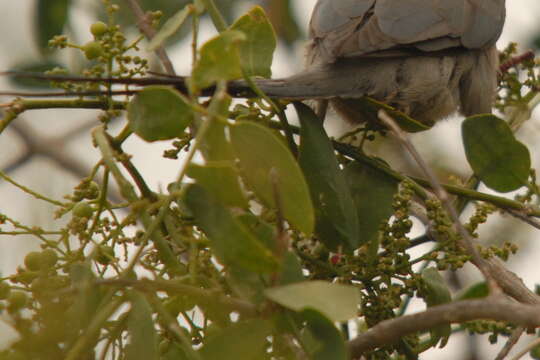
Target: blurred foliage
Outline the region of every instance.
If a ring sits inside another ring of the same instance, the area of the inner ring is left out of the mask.
[[[405,313],[411,298],[421,298],[428,307],[452,302],[451,291],[440,271],[461,269],[471,259],[458,244],[459,236],[440,201],[427,196],[422,183],[392,170],[384,160],[368,157],[351,144],[331,140],[311,108],[299,103],[294,104],[302,128],[289,125],[282,109],[289,105],[256,98],[234,105],[226,91],[226,82],[248,74],[269,75],[276,41],[268,18],[261,8],[254,8],[234,23],[234,8],[221,1],[228,22],[234,24],[205,43],[197,45],[196,61],[185,93],[164,86],[150,87],[129,98],[110,98],[111,82],[55,81],[55,85],[71,92],[106,90],[96,97],[79,96],[76,101],[16,99],[5,111],[0,133],[22,112],[38,107],[102,108],[98,117],[102,125],[92,130],[91,137],[100,158],[88,176],[60,201],[32,191],[0,172],[1,177],[57,209],[55,215],[66,223],[50,230],[20,223],[6,212],[0,215],[0,235],[31,235],[40,241],[41,251],[29,252],[16,272],[0,278],[0,309],[3,319],[18,333],[18,339],[0,353],[0,359],[145,359],[297,359],[348,360],[348,320],[356,321],[360,332]],[[479,227],[501,206],[538,206],[540,194],[526,148],[511,133],[529,115],[538,91],[539,63],[535,59],[514,64],[501,75],[501,92],[496,106],[511,117],[509,124],[490,115],[478,121],[466,120],[463,135],[471,166],[492,190],[519,190],[514,201],[492,195],[490,205],[475,200],[479,194],[461,185],[456,192],[476,207],[464,225],[475,238]],[[89,28],[92,40],[79,45],[67,35],[55,35],[48,43],[53,49],[74,48],[88,61],[82,76],[134,78],[146,74],[149,62],[138,54],[141,36],[132,38],[124,32],[124,4],[104,0],[103,17]],[[173,140],[163,157],[175,159],[183,152],[184,165],[172,160],[180,175],[164,192],[153,191],[122,146],[133,135],[148,141]],[[449,325],[428,329],[363,354],[366,359],[413,359],[426,349],[445,345],[453,330]],[[289,1],[264,1],[282,39],[293,42],[299,37]],[[163,0],[142,2],[153,25],[191,4]],[[490,334],[490,341],[509,334],[513,325],[486,320],[466,323],[469,332]],[[431,231],[421,239],[411,239],[413,207],[421,207]],[[480,247],[483,256],[506,259],[518,249],[507,242],[497,247]],[[362,143],[386,134],[383,128],[361,127],[344,139],[362,138]],[[365,100],[366,114],[383,107],[417,131],[414,121],[381,103]],[[203,15],[202,0],[186,11],[195,26]],[[109,126],[111,119],[128,112],[124,127],[117,135]],[[437,245],[413,257],[410,250],[428,239]],[[213,85],[216,91],[208,100],[197,97],[200,89]],[[477,288],[465,290],[462,296],[481,298],[487,294]],[[514,46],[503,53],[503,61],[516,57]],[[479,132],[483,135],[481,147],[469,137]],[[111,201],[112,188],[118,189],[121,201]],[[69,23],[58,11],[58,29]],[[192,161],[200,153],[201,161]]]

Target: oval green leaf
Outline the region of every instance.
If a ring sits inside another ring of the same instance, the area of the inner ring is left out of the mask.
[[[344,174],[351,191],[352,198],[357,209],[358,217],[360,239],[360,243],[376,241],[381,223],[389,218],[393,213],[393,209],[392,205],[394,196],[398,190],[398,182],[394,179],[382,172],[357,162],[352,162],[345,167]]]
[[[209,162],[203,166],[195,164],[190,164],[186,174],[195,180],[198,184],[202,186],[223,204],[229,206],[244,208],[248,208],[248,203],[240,186],[239,180],[233,165],[229,162]]]
[[[254,319],[236,323],[209,337],[199,352],[203,360],[230,359],[262,359],[266,358],[266,345],[267,337],[272,333],[272,325],[270,321],[259,319]]]
[[[303,344],[306,344],[306,349],[309,359],[316,360],[346,360],[350,358],[348,354],[347,348],[343,337],[332,321],[319,312],[312,310],[304,310],[301,315],[306,324],[306,330],[308,331],[303,333]]]
[[[358,290],[354,287],[340,284],[336,284],[323,281],[304,281],[267,289],[264,294],[271,300],[289,309],[296,311],[302,311],[307,309],[311,309],[320,312],[333,321],[345,321],[355,317],[358,311],[360,303],[360,295]]]
[[[300,135],[301,137],[299,162],[306,178],[315,207],[316,219],[316,231],[319,238],[328,248],[335,250],[342,246],[350,250],[356,249],[359,245],[358,216],[352,196],[344,175],[340,168],[331,143],[325,131],[322,123],[311,108],[301,103],[294,103],[295,107],[299,117],[301,125]]]
[[[501,193],[517,190],[526,184],[530,173],[531,163],[530,153],[526,146],[517,140],[506,122],[492,115],[478,115],[466,119],[462,125],[462,137],[468,162],[476,175],[490,188]]]
[[[233,30],[227,30],[216,37],[208,41],[201,47],[199,59],[195,65],[190,80],[190,84],[196,91],[210,86],[221,80],[228,81],[242,77],[242,70],[241,61],[239,53],[239,46],[241,42],[245,41],[246,36],[242,32]]]
[[[296,229],[308,235],[313,234],[314,222],[314,212],[307,184],[297,163],[288,148],[268,129],[260,125],[250,122],[240,122],[230,127],[231,142],[235,153],[240,162],[241,172],[247,184],[268,207],[276,208],[276,198],[279,198],[279,205],[284,218]]]
[[[140,137],[148,142],[172,139],[180,136],[191,122],[193,117],[191,109],[176,90],[166,86],[147,86],[133,97],[127,107],[127,112],[128,120],[132,130]]]
[[[126,360],[159,360],[158,341],[154,321],[152,317],[152,309],[144,295],[136,291],[132,291],[128,293],[131,304],[131,308],[129,312],[127,328],[130,336],[130,340],[126,350]]]
[[[261,7],[256,6],[245,15],[239,18],[231,27],[232,30],[237,30],[243,32],[246,36],[246,40],[240,43],[239,47],[241,63],[244,70],[248,76],[255,76],[270,77],[274,51],[276,47],[276,37],[273,28]]]
[[[270,250],[260,241],[221,203],[208,191],[200,185],[193,184],[188,186],[185,193],[184,202],[193,214],[196,223],[208,237],[217,259],[223,264],[233,267],[237,266],[260,273],[274,271],[277,266],[277,262]]]

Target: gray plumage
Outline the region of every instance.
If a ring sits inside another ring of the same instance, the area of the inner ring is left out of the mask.
[[[310,24],[310,42],[308,46],[305,71],[289,78],[278,80],[263,80],[258,83],[268,95],[296,99],[328,99],[338,113],[351,122],[363,122],[351,105],[355,98],[369,96],[397,107],[423,123],[430,124],[458,110],[465,115],[490,112],[495,95],[498,66],[498,53],[494,45],[501,33],[505,18],[505,0],[319,0],[314,9]]]

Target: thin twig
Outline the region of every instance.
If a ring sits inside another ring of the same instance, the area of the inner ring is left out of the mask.
[[[534,348],[538,346],[540,346],[540,338],[539,338],[534,341],[530,343],[523,349],[510,360],[518,360],[520,359]]]
[[[539,221],[528,216],[522,212],[511,209],[507,209],[506,212],[516,218],[521,220],[526,223],[536,228],[536,229],[540,229],[540,223]]]
[[[525,330],[525,327],[521,326],[519,326],[513,331],[510,337],[495,359],[496,360],[504,360],[504,359],[519,340],[521,336]]]
[[[520,55],[513,57],[504,63],[500,65],[499,70],[502,74],[503,73],[507,72],[510,68],[526,61],[531,60],[535,58],[535,53],[531,50],[529,50],[524,53]]]
[[[440,325],[463,322],[481,319],[489,319],[508,322],[527,327],[535,327],[540,326],[540,306],[536,305],[521,304],[507,300],[502,297],[494,296],[480,300],[470,300],[454,302],[429,308],[423,312],[399,317],[383,321],[348,342],[349,349],[353,359],[357,358],[367,351],[395,342],[404,336],[417,332],[428,330]]]
[[[126,0],[137,20],[137,25],[142,33],[150,40],[155,36],[156,30],[151,26],[148,15],[144,13],[144,12],[137,0]],[[155,51],[156,54],[162,63],[166,71],[170,75],[175,75],[175,71],[171,61],[163,46],[159,46]]]

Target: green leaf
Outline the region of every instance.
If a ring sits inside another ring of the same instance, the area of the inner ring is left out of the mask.
[[[322,313],[333,321],[345,321],[357,316],[360,303],[360,297],[359,290],[354,287],[345,285],[331,283],[323,281],[305,281],[267,289],[265,293],[269,299],[289,309],[296,311],[302,311],[308,309],[312,309]]]
[[[62,34],[64,27],[68,20],[68,16],[69,8],[71,4],[71,0],[38,0],[35,13],[36,19],[34,30],[37,41],[37,44],[42,54],[47,53],[50,49],[47,44],[54,36]]]
[[[335,250],[342,246],[350,250],[355,250],[359,246],[358,221],[358,214],[348,185],[338,163],[331,143],[320,120],[308,106],[298,102],[294,104],[299,116],[301,127],[300,135],[301,137],[299,162],[306,178],[315,207],[316,219],[316,232],[321,241],[330,249]]]
[[[250,213],[245,213],[238,216],[237,219],[256,236],[258,240],[262,242],[266,247],[272,251],[276,249],[276,230],[269,224],[261,219],[261,218]]]
[[[327,318],[322,314],[313,310],[304,310],[301,315],[306,322],[306,329],[308,330],[304,335],[304,339],[303,343],[308,345],[306,351],[310,360],[345,360],[349,359],[347,348],[344,340],[341,334],[332,321]]]
[[[479,282],[470,286],[462,291],[456,295],[456,300],[477,299],[487,297],[489,294],[489,289],[486,282],[484,280],[483,282]]]
[[[224,160],[229,161],[234,161],[234,157],[232,147],[225,134],[226,123],[217,118],[212,121],[209,127],[200,146],[200,150],[206,161],[220,161]],[[227,118],[232,99],[229,95],[224,92],[217,92],[213,97],[208,109],[210,113]]]
[[[166,21],[150,42],[147,49],[149,51],[153,51],[162,46],[165,41],[176,33],[185,22],[188,17],[192,11],[192,6],[188,5],[176,13]]]
[[[245,15],[239,18],[231,27],[232,30],[237,30],[243,32],[246,36],[246,41],[242,42],[239,47],[242,66],[248,76],[254,76],[271,77],[271,67],[274,53],[276,46],[276,37],[273,28],[261,7],[256,6]]]
[[[230,127],[231,142],[236,155],[239,160],[242,174],[247,184],[266,205],[273,208],[277,208],[275,197],[279,198],[279,206],[284,218],[295,228],[309,236],[313,232],[314,224],[314,211],[306,182],[302,173],[292,154],[283,142],[279,139],[268,129],[260,125],[250,122],[240,122]]]
[[[288,251],[285,255],[281,264],[281,271],[279,275],[279,280],[281,285],[286,285],[301,282],[305,280],[301,263],[295,253]]]
[[[379,230],[381,223],[389,218],[393,213],[393,209],[392,205],[394,196],[398,190],[398,182],[393,178],[385,174],[370,167],[357,162],[352,162],[345,167],[344,171],[345,177],[350,188],[351,194],[357,210],[359,227],[360,241],[362,243],[377,241]]]
[[[190,80],[190,84],[196,91],[210,86],[221,80],[228,81],[242,77],[242,69],[239,51],[239,46],[241,42],[245,41],[246,37],[242,32],[231,30],[227,30],[204,44],[201,49],[199,58],[193,70]]]
[[[266,354],[266,338],[271,335],[272,327],[270,321],[258,319],[254,319],[237,323],[224,329],[215,335],[209,337],[200,351],[203,360],[229,359],[248,360],[264,359]]]
[[[462,125],[462,136],[467,159],[475,174],[490,188],[499,192],[507,192],[519,189],[526,184],[530,173],[531,163],[530,153],[526,146],[517,140],[506,122],[492,115],[478,115],[466,119]]]
[[[132,130],[140,137],[148,142],[172,139],[182,135],[185,129],[192,121],[193,116],[190,108],[177,91],[167,86],[147,86],[133,97],[128,105],[127,110],[128,120]]]
[[[194,215],[196,224],[205,232],[209,239],[212,247],[218,260],[224,264],[232,267],[237,266],[260,273],[265,272],[270,272],[276,269],[277,263],[271,251],[267,248],[209,192],[199,185],[194,184],[187,187],[184,199],[185,203]]]
[[[102,294],[99,288],[95,283],[95,277],[88,264],[78,263],[74,263],[69,270],[70,278],[72,287],[78,291],[74,299],[73,303],[67,311],[69,322],[69,326],[75,336],[81,329],[85,329],[93,318],[97,310],[102,299]]]
[[[444,304],[452,301],[451,294],[444,280],[437,269],[432,267],[423,270],[421,275],[424,281],[425,289],[424,287],[425,294],[424,299],[428,307]],[[431,330],[431,342],[433,347],[441,340],[440,348],[445,346],[451,333],[451,327],[449,323],[445,325],[438,326]]]
[[[248,203],[240,186],[236,172],[233,166],[230,162],[209,162],[203,166],[195,164],[190,164],[186,174],[195,180],[198,184],[202,186],[223,204],[229,206],[244,208],[248,208]]]
[[[129,312],[127,328],[130,336],[130,340],[126,350],[126,360],[159,360],[158,345],[158,340],[152,316],[152,310],[150,305],[144,296],[140,293],[136,291],[130,291],[128,294],[131,304],[131,308]]]

